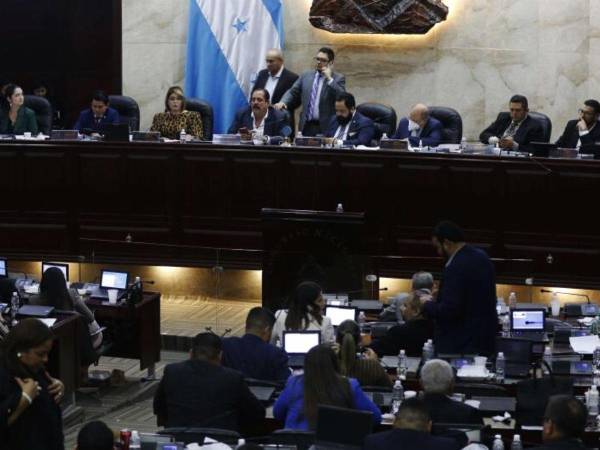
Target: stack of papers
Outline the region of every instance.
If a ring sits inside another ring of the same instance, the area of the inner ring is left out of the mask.
[[[464,378],[483,379],[489,377],[489,372],[485,366],[477,365],[464,365],[458,370],[457,375],[460,378]]]
[[[600,347],[600,338],[596,335],[591,335],[589,336],[582,336],[570,337],[569,341],[572,348],[574,352],[581,354],[593,354],[594,350],[598,347]]]

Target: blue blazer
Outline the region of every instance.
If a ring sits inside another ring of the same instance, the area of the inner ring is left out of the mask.
[[[343,145],[363,145],[367,146],[371,145],[371,142],[375,135],[375,126],[372,120],[363,115],[358,112],[355,112],[350,124],[350,125],[346,140],[344,140]],[[327,137],[334,137],[339,125],[335,116],[331,119],[329,127],[325,135]]]
[[[498,323],[496,307],[497,303],[494,266],[484,251],[470,245],[466,245],[455,253],[451,262],[444,269],[436,301],[425,302],[424,312],[435,321],[434,338],[435,350],[440,353],[490,355],[494,352]]]
[[[392,139],[404,139],[408,138],[411,146],[415,147],[419,145],[419,141],[422,141],[424,146],[436,147],[441,143],[443,128],[442,123],[433,117],[429,117],[427,122],[419,137],[410,136],[408,129],[408,118],[405,117],[400,120],[397,130]]]
[[[252,378],[264,380],[285,382],[291,374],[288,364],[288,357],[285,351],[269,343],[263,341],[260,337],[250,334],[246,334],[242,337],[231,337],[223,339],[223,353],[222,362],[223,366],[237,370],[243,373],[246,378]]]
[[[287,384],[273,407],[273,412],[274,416],[277,420],[284,421],[286,429],[302,430],[309,430],[308,422],[303,413],[304,403],[304,375],[289,377]],[[356,379],[352,378],[348,378],[350,384],[354,402],[354,408],[360,410],[369,411],[373,413],[373,421],[375,425],[381,424],[381,413],[378,407],[365,395]]]
[[[372,434],[366,437],[363,448],[366,450],[385,450],[408,449],[431,450],[460,450],[463,446],[456,440],[452,438],[433,436],[429,433],[422,431],[407,429],[391,429],[393,430]]]
[[[81,112],[78,119],[73,128],[81,132],[85,129],[90,129],[95,132],[101,131],[103,126],[107,124],[120,124],[120,118],[118,112],[114,109],[109,107],[106,111],[99,124],[96,124],[92,110],[89,108],[82,111]]]
[[[264,134],[270,137],[277,136],[282,136],[282,128],[287,125],[289,126],[286,114],[273,108],[274,107],[269,106],[268,113],[264,127]],[[244,107],[237,112],[231,125],[228,131],[229,134],[236,134],[241,128],[245,127],[249,130],[253,130],[254,126],[253,120],[251,115],[252,111],[251,107]]]

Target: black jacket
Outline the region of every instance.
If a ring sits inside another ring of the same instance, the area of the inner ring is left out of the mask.
[[[288,125],[287,117],[285,113],[274,109],[273,107],[269,106],[268,110],[268,114],[265,120],[264,127],[264,135],[271,137],[276,136],[283,136],[282,128]],[[228,131],[229,134],[234,134],[238,133],[240,129],[244,127],[251,131],[254,127],[254,123],[251,115],[252,111],[251,107],[246,107],[241,109],[237,112],[231,125]]]
[[[453,400],[445,395],[441,394],[426,394],[423,398],[425,405],[428,410],[433,423],[466,424],[474,424],[483,425],[483,417],[481,411],[469,405]]]
[[[529,449],[530,450],[583,450],[588,449],[584,445],[579,439],[571,438],[567,438],[548,442],[541,446]]]
[[[158,424],[167,427],[205,427],[229,429],[237,431],[242,427],[261,421],[265,415],[265,409],[248,388],[240,372],[201,360],[188,360],[179,363],[169,364],[165,369],[164,374],[155,394],[154,401],[154,410]]]
[[[580,137],[577,124],[580,120],[570,120],[567,124],[563,133],[556,143],[557,146],[561,148],[575,148],[579,139],[582,145],[593,145],[595,142],[600,141],[600,123],[597,123],[589,133]]]
[[[284,68],[270,100],[272,104],[278,103],[285,92],[292,87],[294,83],[298,78],[297,74],[288,70],[289,69]],[[261,88],[265,88],[267,81],[269,77],[269,73],[267,69],[259,70],[253,89]]]
[[[405,350],[407,356],[416,357],[422,356],[422,349],[425,342],[433,337],[433,323],[427,319],[414,319],[406,322],[402,324],[391,327],[384,336],[373,341],[371,348],[376,352],[378,356],[391,355],[397,355],[401,349]]]
[[[513,140],[519,144],[519,151],[528,152],[532,151],[529,145],[532,142],[543,142],[544,138],[543,129],[541,124],[530,116],[528,115],[518,128]],[[512,121],[510,114],[506,112],[502,112],[498,116],[495,122],[494,122],[480,134],[480,138],[481,142],[487,144],[490,137],[495,136],[500,138],[510,125]]]
[[[461,447],[457,441],[449,438],[433,436],[428,433],[421,431],[406,429],[393,429],[393,430],[372,434],[366,437],[363,446],[364,450],[459,450]]]

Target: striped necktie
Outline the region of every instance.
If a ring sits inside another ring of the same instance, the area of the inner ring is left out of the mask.
[[[307,116],[307,120],[312,120],[314,116],[314,112],[318,105],[318,101],[317,97],[319,85],[322,75],[319,71],[315,76],[313,82],[310,100],[309,106],[307,110],[308,111]]]

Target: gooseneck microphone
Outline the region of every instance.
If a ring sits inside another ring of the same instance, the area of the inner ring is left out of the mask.
[[[591,302],[589,296],[585,294],[570,293],[568,292],[556,291],[545,289],[540,289],[540,292],[544,293],[548,293],[574,296],[583,297],[587,299],[587,303],[590,304]]]

